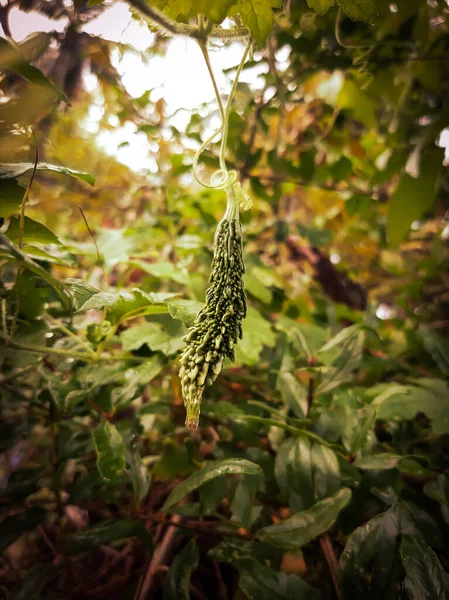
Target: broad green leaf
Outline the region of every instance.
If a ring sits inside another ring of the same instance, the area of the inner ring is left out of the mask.
[[[97,463],[98,469],[101,475],[106,482],[117,482],[121,480],[126,465],[125,454],[125,447],[123,439],[115,426],[107,421],[103,421],[92,433],[97,453]]]
[[[421,379],[414,382],[420,385],[406,386],[403,395],[397,393],[387,398],[379,404],[377,415],[379,419],[391,420],[412,419],[420,412],[425,413],[432,422],[432,428],[436,435],[440,435],[449,432],[449,410],[446,399],[447,399],[448,387],[446,381],[435,379]]]
[[[6,517],[0,522],[0,552],[2,552],[6,549],[17,539],[24,533],[34,530],[43,521],[48,513],[40,507],[32,507],[26,511]]]
[[[57,292],[63,305],[67,310],[71,308],[72,304],[71,298],[68,294],[63,284],[59,280],[54,277],[45,269],[35,262],[29,257],[15,244],[7,238],[4,234],[0,233],[0,249],[5,250],[8,255],[20,262],[22,266],[49,283]]]
[[[255,308],[249,308],[247,316],[243,323],[243,339],[238,342],[236,349],[236,361],[248,365],[253,365],[257,363],[264,346],[273,347],[276,341],[275,335],[271,327],[271,323],[262,317],[262,316]]]
[[[132,351],[138,349],[146,343],[152,351],[160,351],[168,356],[175,354],[184,346],[184,342],[180,338],[172,337],[162,329],[161,325],[157,323],[145,323],[138,327],[132,327],[124,331],[120,337],[124,351]]]
[[[244,26],[248,28],[255,40],[261,44],[265,42],[272,29],[273,23],[273,15],[272,8],[277,8],[281,6],[281,0],[238,0],[233,5],[231,13],[227,16],[232,16],[238,13],[240,16]]]
[[[93,186],[95,182],[94,177],[88,173],[80,171],[57,165],[54,165],[46,163],[38,163],[36,170],[39,171],[49,171],[72,176],[88,183]],[[17,178],[34,169],[34,163],[0,163],[0,180],[5,179]]]
[[[195,539],[191,540],[175,558],[168,571],[165,581],[163,599],[166,600],[190,600],[190,580],[192,571],[198,567],[199,561],[199,552]]]
[[[337,4],[342,8],[349,18],[355,21],[361,21],[368,22],[378,15],[374,0],[337,0]]]
[[[167,302],[169,312],[173,319],[179,320],[188,327],[191,327],[194,323],[197,315],[203,306],[203,303],[194,300],[184,299],[174,299]]]
[[[252,462],[244,459],[234,458],[236,459],[225,459],[217,461],[210,461],[206,463],[198,470],[176,487],[169,496],[165,502],[161,510],[166,511],[180,500],[206,482],[223,475],[259,475],[263,472],[260,467]]]
[[[397,247],[405,237],[412,223],[421,217],[424,212],[431,210],[435,201],[438,181],[441,170],[444,151],[440,149],[434,149],[425,154],[421,161],[420,175],[416,179],[404,172],[396,189],[390,197],[387,225],[387,238],[391,247]]]
[[[73,295],[73,305],[75,310],[79,310],[82,305],[93,296],[99,293],[98,289],[83,281],[79,279],[67,278],[66,283],[70,290]]]
[[[127,229],[102,229],[97,236],[97,243],[101,257],[104,262],[105,267],[109,270],[113,269],[118,263],[127,263],[130,255],[134,252],[137,246],[137,241],[135,236],[128,234]]]
[[[347,488],[343,488],[333,496],[316,503],[313,507],[306,511],[297,513],[283,522],[260,529],[257,533],[258,539],[280,548],[287,550],[296,550],[329,529],[337,519],[339,512],[349,503],[351,496],[351,491]]]
[[[353,337],[357,336],[359,332],[368,330],[377,334],[374,330],[366,326],[362,325],[356,324],[343,329],[335,336],[325,344],[319,349],[318,353],[326,352],[340,345],[345,344]]]
[[[104,521],[97,525],[92,526],[73,534],[69,535],[66,539],[65,547],[68,554],[77,554],[98,546],[106,544],[112,541],[132,537],[136,537],[140,539],[148,552],[152,550],[152,537],[143,524],[129,519],[119,519],[121,520]]]
[[[436,555],[420,536],[411,534],[403,533],[400,549],[401,561],[406,571],[405,586],[410,600],[449,600],[449,576],[443,568]]]
[[[171,298],[173,294],[156,294],[148,294],[137,288],[135,288],[130,292],[122,290],[118,292],[100,292],[87,298],[86,302],[84,302],[77,311],[82,312],[89,310],[98,310],[107,309],[107,318],[114,324],[127,320],[136,316],[155,314],[163,314],[168,312],[167,306],[160,304],[156,304],[156,301],[164,302],[166,297]]]
[[[377,536],[385,521],[385,513],[382,513],[356,529],[352,532],[347,541],[339,560],[338,571],[338,579],[344,600],[352,600],[353,597],[362,598],[365,594],[368,598],[370,590],[366,575],[368,566],[372,561],[375,551],[375,545]]]
[[[449,507],[449,475],[443,473],[435,480],[427,482],[424,486],[423,490],[426,495],[432,498],[442,505]]]
[[[221,502],[227,495],[228,487],[228,483],[226,475],[225,476],[217,477],[201,485],[198,490],[199,496],[200,513],[202,516],[214,513]]]
[[[307,510],[316,502],[332,495],[340,488],[340,469],[336,455],[331,449],[314,442],[307,438],[300,437],[287,439],[280,445],[275,461],[275,473],[278,484],[282,492],[289,500],[289,506],[293,512],[297,512]]]
[[[314,491],[312,469],[312,457],[311,450],[312,442],[306,438],[289,438],[282,443],[279,448],[275,460],[275,474],[278,485],[283,495],[288,498],[290,508],[294,512],[298,512],[306,510],[312,506],[314,502]]]
[[[135,503],[139,505],[146,496],[149,490],[151,484],[152,478],[148,468],[143,464],[138,445],[139,439],[138,435],[135,435],[129,442],[127,445],[126,454],[126,470],[133,486]]]
[[[376,418],[377,410],[375,406],[367,406],[357,410],[347,411],[343,426],[342,435],[342,440],[345,447],[349,453],[353,454],[363,449],[364,446],[367,440],[369,430],[374,426]]]
[[[445,339],[435,331],[428,327],[422,327],[420,330],[420,334],[423,341],[424,347],[426,350],[432,357],[442,373],[446,376],[449,375],[449,344],[446,339]]]
[[[315,391],[316,395],[328,393],[342,384],[352,380],[354,370],[358,368],[362,360],[365,336],[364,332],[359,330],[356,334],[348,338],[340,353],[327,370],[321,381]]]
[[[399,455],[390,453],[382,453],[378,454],[374,454],[365,456],[357,459],[353,464],[357,467],[364,470],[377,469],[389,469],[393,468],[397,465],[401,458]]]
[[[264,304],[269,305],[271,304],[273,297],[271,290],[263,284],[259,278],[251,272],[245,274],[244,278],[244,282],[246,291],[257,299]]]
[[[262,506],[254,506],[255,495],[259,487],[259,481],[257,477],[250,476],[242,479],[237,485],[232,503],[230,508],[234,518],[241,523],[243,527],[249,529],[254,521],[259,515],[262,509]]]
[[[319,14],[323,15],[324,14],[334,5],[334,0],[307,0],[307,3],[309,7]]]
[[[170,262],[162,262],[152,263],[139,260],[133,260],[128,263],[133,266],[137,267],[156,278],[165,279],[170,279],[181,284],[188,285],[189,281],[188,272],[184,269],[176,266]]]
[[[20,211],[20,209],[25,192],[24,188],[18,184],[16,180],[12,179],[0,180],[0,217],[5,219]]]
[[[25,215],[24,224],[23,243],[30,243],[55,244],[61,244],[61,242],[57,236],[48,228],[44,225],[26,216]],[[18,217],[12,217],[6,234],[9,239],[15,243],[18,243],[20,226],[20,218]]]
[[[369,95],[365,91],[361,90],[359,85],[356,82],[346,78],[338,96],[337,105],[342,109],[347,109],[352,111],[354,118],[370,128],[376,127],[377,123],[375,112],[377,105]]]
[[[239,560],[234,560],[233,563],[239,573],[239,587],[250,600],[291,600],[295,599],[308,600],[320,600],[320,592],[312,587],[297,575],[277,572],[262,564],[253,558],[244,558]]]
[[[289,407],[294,412],[297,417],[302,418],[306,417],[308,406],[308,399],[307,401],[308,392],[307,388],[291,373],[285,371],[281,371],[278,376],[276,384],[277,389],[280,393],[285,405]]]

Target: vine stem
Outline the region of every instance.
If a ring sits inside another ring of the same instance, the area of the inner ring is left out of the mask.
[[[232,103],[237,87],[239,78],[251,47],[251,40],[249,37],[241,60],[238,66],[236,73],[225,107],[223,105],[211,64],[206,44],[203,40],[198,40],[199,45],[205,60],[206,64],[213,86],[222,121],[219,128],[204,142],[200,146],[196,153],[192,164],[194,177],[197,182],[204,187],[212,189],[225,189],[234,183],[237,179],[237,175],[235,171],[228,173],[225,156],[227,143],[229,120]],[[209,143],[222,132],[219,156],[219,161],[220,169],[214,173],[209,183],[205,183],[198,177],[196,172],[199,159],[201,155]]]
[[[78,344],[83,346],[87,350],[91,356],[95,356],[95,352],[86,342],[60,322],[52,317],[49,313],[44,313],[46,318],[48,319],[53,326],[59,329],[64,333],[70,337],[76,340]]]

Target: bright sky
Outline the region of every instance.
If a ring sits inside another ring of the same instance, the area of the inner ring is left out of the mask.
[[[189,110],[200,107],[202,103],[214,100],[212,85],[201,53],[196,43],[187,37],[176,37],[169,42],[165,56],[152,56],[146,63],[134,52],[125,52],[120,58],[119,51],[114,51],[112,59],[122,77],[123,84],[132,96],[139,97],[148,89],[152,89],[151,99],[155,101],[161,97],[165,99],[167,115],[177,112],[170,122],[182,131],[189,120]],[[143,51],[151,47],[154,37],[145,24],[133,18],[126,2],[116,2],[83,28],[86,32],[110,40],[133,46],[136,50]],[[136,132],[135,124],[128,123],[123,127],[117,126],[113,131],[104,131],[97,135],[97,144],[135,171],[145,170],[156,171],[146,134]],[[55,21],[33,12],[25,13],[14,7],[10,13],[10,25],[13,37],[17,43],[35,31],[63,31],[66,25],[66,19]],[[212,64],[219,88],[222,92],[229,92],[230,80],[223,74],[223,70],[237,65],[243,51],[242,44],[234,42],[224,47],[210,52]],[[91,133],[98,133],[98,121],[102,115],[101,97],[97,96],[99,101],[91,107],[89,118],[84,125]],[[263,67],[256,67],[242,72],[241,80],[250,84],[253,89],[263,87],[263,81],[258,75],[263,71]],[[439,143],[446,148],[446,160],[449,160],[449,130],[443,130]],[[98,83],[94,75],[86,75],[85,88],[94,93]],[[286,56],[283,48],[276,56],[279,68],[285,67]],[[211,129],[219,123],[210,123]]]
[[[177,113],[170,122],[180,130],[184,129],[190,116],[188,111],[200,107],[202,103],[213,101],[214,91],[202,55],[196,42],[186,37],[176,37],[169,42],[165,56],[152,56],[146,64],[137,53],[125,52],[121,58],[118,51],[113,51],[112,60],[121,75],[124,86],[133,97],[140,97],[147,89],[152,89],[151,99],[155,101],[161,97],[165,100],[167,114]],[[133,19],[127,4],[118,1],[83,28],[86,32],[109,40],[128,44],[141,51],[151,48],[154,36],[143,23]],[[101,132],[97,137],[97,144],[134,170],[148,169],[154,171],[156,166],[148,152],[148,140],[145,134],[136,132],[136,128],[131,122],[124,127],[118,127],[112,131]],[[18,43],[31,33],[38,31],[63,31],[66,20],[52,21],[36,13],[24,13],[13,7],[10,14],[10,25],[13,37]],[[219,49],[210,51],[211,61],[219,88],[223,92],[229,92],[231,82],[223,73],[224,69],[235,66],[239,63],[243,50],[242,44],[235,42]],[[92,106],[86,128],[93,133],[98,132],[98,122],[102,115],[101,98],[98,96],[98,104]],[[244,71],[240,79],[256,88],[263,86],[263,79],[256,77],[262,70],[254,68]],[[97,83],[95,75],[86,75],[85,80],[86,89],[95,93]]]

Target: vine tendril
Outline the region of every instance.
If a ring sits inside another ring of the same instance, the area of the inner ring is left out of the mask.
[[[194,179],[205,188],[218,190],[225,189],[233,184],[237,181],[237,171],[227,171],[225,155],[227,143],[230,113],[233,99],[237,88],[239,78],[251,48],[251,40],[249,38],[241,60],[238,66],[236,73],[225,107],[223,105],[210,61],[206,44],[202,40],[198,40],[199,45],[203,54],[212,82],[221,118],[221,123],[218,129],[201,144],[194,157],[192,167]],[[202,153],[211,141],[221,132],[222,136],[219,155],[219,163],[220,167],[212,176],[209,183],[205,182],[199,178],[197,171],[198,163]]]

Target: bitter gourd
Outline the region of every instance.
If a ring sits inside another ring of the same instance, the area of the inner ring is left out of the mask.
[[[239,203],[245,195],[237,182],[227,187],[227,208],[224,216],[218,225],[215,234],[209,287],[206,292],[205,304],[198,314],[192,327],[184,339],[187,344],[181,356],[180,378],[186,413],[186,427],[191,430],[198,428],[201,401],[205,387],[213,384],[221,370],[225,358],[235,359],[234,345],[242,338],[242,321],[245,317],[247,309],[243,278],[245,267],[243,255],[242,230],[239,213]]]

